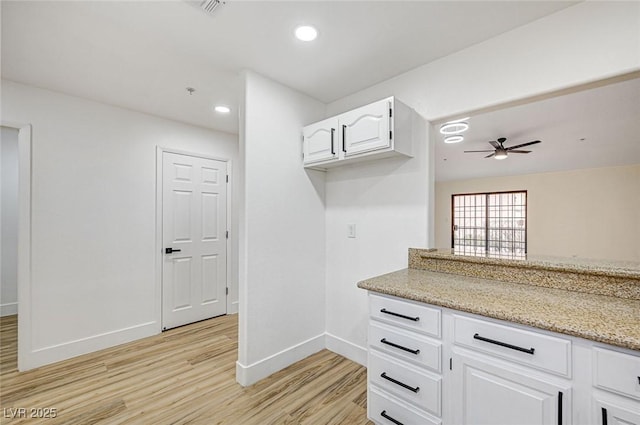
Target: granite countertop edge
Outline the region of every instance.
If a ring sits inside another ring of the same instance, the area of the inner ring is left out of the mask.
[[[587,264],[563,262],[558,262],[551,259],[536,259],[518,260],[477,256],[454,255],[449,252],[444,252],[432,249],[430,250],[419,250],[418,254],[421,258],[491,265],[529,269],[544,270],[551,270],[570,273],[578,273],[589,274],[599,276],[609,276],[634,279],[640,279],[640,271],[632,268],[626,268],[617,263],[613,263],[608,267],[604,261],[598,261],[591,264]]]
[[[570,315],[570,320],[559,313],[555,318],[553,313],[543,309],[535,312],[530,304],[526,302],[517,304],[518,308],[506,301],[514,290],[552,299],[563,303],[577,297],[585,299],[591,304],[598,304],[632,306],[640,311],[640,301],[621,299],[608,296],[578,293],[559,289],[543,288],[524,284],[510,283],[415,269],[405,269],[358,282],[357,286],[362,289],[378,293],[402,298],[510,322],[634,350],[640,350],[640,335],[631,335],[623,329],[612,327],[592,329],[584,323],[595,323],[592,321],[602,321],[607,314],[616,314],[603,311],[580,310],[580,315],[564,312],[565,316]],[[486,303],[480,303],[472,297],[465,301],[465,294],[460,291],[468,285],[468,289],[482,289],[487,295],[495,294],[495,301]],[[450,281],[454,279],[458,287],[448,291],[441,283],[436,291],[430,288],[438,280]],[[640,315],[637,315],[635,324],[640,330]],[[425,280],[416,286],[416,278]],[[591,315],[592,320],[585,320],[585,315]],[[635,328],[634,324],[630,324],[631,328]],[[447,296],[442,296],[443,291]]]

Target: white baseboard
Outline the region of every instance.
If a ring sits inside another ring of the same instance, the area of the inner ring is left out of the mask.
[[[365,367],[367,366],[367,349],[357,345],[331,334],[327,333],[325,335],[325,345],[328,350],[347,358]]]
[[[18,303],[16,302],[12,302],[14,303],[10,303],[0,304],[0,317],[19,314],[18,313]]]
[[[156,321],[145,323],[85,338],[51,346],[35,349],[18,358],[19,362],[18,367],[20,371],[24,371],[81,355],[97,351],[158,334],[159,328]]]
[[[228,309],[227,314],[237,314],[239,311],[239,302],[237,301],[235,301],[231,303]]]
[[[325,335],[321,334],[257,362],[247,366],[243,365],[239,362],[236,362],[236,379],[239,384],[243,386],[249,386],[290,365],[322,350],[325,348]]]

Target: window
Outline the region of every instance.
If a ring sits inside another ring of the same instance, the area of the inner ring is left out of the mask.
[[[526,215],[527,207],[527,191],[518,191],[516,192],[504,192],[461,194],[452,194],[452,247],[455,253],[467,255],[484,255],[513,258],[524,258],[527,251],[527,219]]]

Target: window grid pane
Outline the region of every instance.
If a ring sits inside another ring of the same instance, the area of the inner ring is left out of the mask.
[[[464,195],[453,195],[453,222],[452,237],[454,252],[467,255],[486,255],[515,258],[524,258],[526,251],[526,191],[518,192],[468,194]]]

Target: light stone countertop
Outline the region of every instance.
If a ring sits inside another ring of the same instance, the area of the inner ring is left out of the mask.
[[[524,254],[523,258],[506,256],[502,257],[482,252],[476,254],[467,252],[457,253],[451,248],[440,249],[413,249],[421,258],[427,258],[460,261],[467,263],[485,264],[511,266],[523,269],[539,269],[581,273],[612,277],[619,277],[640,279],[640,262],[632,261],[611,260],[537,255]]]
[[[462,311],[530,326],[635,350],[640,350],[640,300],[630,299],[523,284],[506,282],[410,268],[379,276],[359,282],[357,286],[362,289]]]

